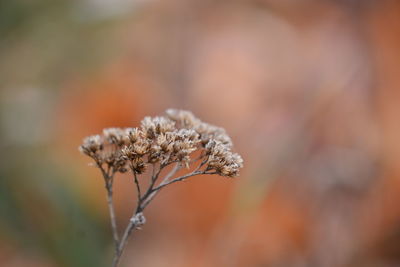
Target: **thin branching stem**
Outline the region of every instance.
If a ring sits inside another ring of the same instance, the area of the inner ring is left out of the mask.
[[[167,164],[160,164],[160,166],[157,172],[155,170],[155,164],[153,164],[153,173],[152,175],[150,184],[146,192],[142,197],[141,202],[142,202],[148,198],[149,196],[153,191],[153,189],[158,179],[160,174],[163,169],[171,164],[175,163],[177,161],[174,161]]]
[[[158,170],[156,172],[156,165],[157,164],[153,163],[153,170],[151,178],[151,181],[147,191],[151,190],[156,182],[160,174],[164,167],[168,166],[167,165],[161,164],[160,162]]]
[[[172,180],[167,180],[159,185],[158,187],[154,188],[154,191],[157,192],[166,186],[167,186],[173,183],[180,181],[182,181],[188,178],[193,176],[203,174],[207,174],[203,171],[195,171],[190,173],[174,179]]]
[[[131,219],[129,222],[128,226],[126,228],[119,244],[117,248],[117,250],[114,257],[112,266],[115,267],[117,267],[119,263],[124,250],[127,244],[129,237],[132,232],[136,227],[135,223],[133,219]],[[135,214],[134,216],[132,218],[134,218]]]
[[[168,174],[164,177],[163,181],[169,180],[172,177],[179,171],[182,167],[181,163],[178,162]]]
[[[199,171],[207,162],[208,161],[208,157],[204,159],[203,160],[196,168],[193,172]]]
[[[110,219],[112,231],[113,239],[114,239],[115,247],[116,252],[117,252],[119,244],[119,239],[116,221],[116,217],[114,208],[113,199],[113,191],[112,189],[113,179],[115,172],[116,171],[112,170],[112,174],[110,174],[110,167],[106,172],[102,166],[98,161],[97,165],[101,171],[105,182],[105,186],[107,193],[107,201]]]
[[[156,195],[157,191],[158,190],[154,189],[154,183],[152,183],[152,184],[148,189],[148,190],[142,200],[139,207],[138,206],[138,210],[142,211],[151,201],[154,197]],[[170,172],[166,175],[161,183],[161,184],[166,182],[167,181],[177,173],[181,168],[181,164],[178,162]]]
[[[134,177],[134,181],[136,185],[137,192],[138,202],[140,202],[141,196],[141,190],[139,182],[136,171],[132,169],[132,170]]]
[[[152,163],[152,168],[151,181],[155,180],[156,176],[156,164],[154,163]],[[161,166],[160,169],[161,171]]]
[[[116,251],[117,251],[119,244],[119,239],[116,221],[116,219],[113,202],[113,197],[112,188],[108,186],[107,187],[107,200],[110,217],[112,232]]]
[[[118,266],[120,259],[125,248],[127,244],[129,237],[134,229],[137,228],[135,217],[142,212],[146,207],[154,198],[159,191],[166,186],[173,183],[184,180],[190,177],[201,174],[213,174],[211,173],[207,173],[204,171],[195,171],[172,180],[168,180],[172,177],[181,169],[181,164],[177,163],[171,171],[164,177],[163,181],[157,187],[153,188],[154,184],[162,170],[167,165],[161,165],[159,171],[152,175],[152,182],[149,186],[147,191],[139,201],[135,212],[126,228],[119,244],[118,249],[115,255],[113,262],[113,267]]]
[[[124,250],[128,242],[130,236],[134,229],[138,228],[138,226],[135,219],[137,215],[143,211],[161,189],[170,184],[181,181],[193,176],[203,174],[213,174],[198,170],[206,163],[203,160],[193,172],[174,179],[170,180],[182,167],[181,163],[177,162],[175,166],[171,170],[163,179],[159,185],[155,187],[155,184],[158,179],[160,174],[163,169],[174,162],[167,164],[161,164],[158,170],[156,172],[156,165],[153,163],[153,170],[150,184],[146,191],[146,193],[142,196],[137,174],[133,168],[131,168],[133,173],[138,195],[138,199],[136,211],[130,220],[120,240],[119,239],[117,228],[116,219],[113,202],[113,190],[112,190],[114,171],[109,168],[106,172],[101,164],[97,164],[101,171],[105,181],[105,185],[107,192],[107,200],[111,223],[112,230],[115,246],[115,254],[112,267],[117,267],[119,263]]]
[[[151,202],[161,189],[171,184],[176,182],[185,180],[190,177],[198,175],[207,174],[211,174],[209,175],[216,174],[216,172],[196,171],[194,171],[190,173],[174,179],[173,180],[165,179],[163,181],[160,185],[153,189],[151,193],[143,202],[141,208],[141,210],[145,210],[143,209]]]

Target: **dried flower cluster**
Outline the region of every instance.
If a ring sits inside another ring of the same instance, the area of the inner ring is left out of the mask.
[[[201,157],[207,171],[213,170],[218,174],[223,176],[232,177],[237,176],[243,165],[243,160],[239,155],[231,151],[232,145],[232,141],[223,128],[220,128],[201,121],[188,111],[169,109],[164,117],[145,117],[139,128],[128,128],[124,129],[116,128],[109,128],[104,130],[102,135],[88,136],[80,147],[81,152],[93,158],[99,167],[104,165],[116,172],[126,172],[129,168],[138,174],[142,174],[146,169],[149,164],[159,163],[162,165],[168,165],[175,162],[181,162],[184,166],[189,167],[191,159],[190,156],[194,151],[201,151]]]
[[[131,231],[144,224],[145,220],[142,212],[160,190],[164,187],[175,182],[181,181],[196,175],[209,174],[215,174],[228,177],[234,177],[239,175],[239,171],[243,166],[243,161],[240,155],[232,152],[232,142],[224,129],[201,121],[188,111],[168,109],[165,116],[155,117],[144,117],[139,128],[112,128],[104,129],[102,135],[95,135],[85,138],[79,149],[84,154],[92,158],[97,166],[101,171],[106,185],[112,227],[116,250],[113,266],[117,266],[121,255]],[[112,188],[115,174],[128,172],[132,172],[137,191],[138,198],[137,207],[121,239],[119,239],[112,200]],[[149,167],[153,167],[149,185],[143,193],[138,176],[144,173]],[[175,164],[171,171],[162,179],[158,182],[161,171],[171,164]],[[189,171],[193,165],[192,171],[174,179],[175,174],[185,166]]]

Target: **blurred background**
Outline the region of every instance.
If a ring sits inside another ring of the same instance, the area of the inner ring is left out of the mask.
[[[114,0],[2,0],[0,4],[0,198],[0,267],[110,266],[113,250],[103,181],[97,169],[87,166],[90,161],[76,150],[83,137],[100,132],[105,127],[136,126],[145,115],[156,115],[171,107],[191,110],[203,120],[226,128],[246,163],[240,178],[198,177],[163,191],[146,212],[148,223],[130,241],[122,262],[123,266],[164,267],[244,266],[303,267],[400,266],[400,15],[400,2],[395,0]],[[114,191],[119,226],[124,228],[135,204],[134,187],[130,177],[119,176]]]

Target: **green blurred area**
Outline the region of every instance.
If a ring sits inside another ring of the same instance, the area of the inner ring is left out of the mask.
[[[0,2],[0,33],[1,37],[0,44],[0,71],[1,75],[0,87],[35,86],[41,86],[45,88],[61,84],[78,75],[89,74],[95,70],[97,66],[112,54],[112,50],[106,49],[111,41],[108,34],[118,20],[111,18],[96,17],[96,12],[91,13],[90,6],[85,6],[86,1],[46,0],[25,1],[21,0]]]
[[[113,21],[86,17],[83,10],[83,3],[79,1],[49,0],[17,1],[0,1],[0,104],[1,116],[0,147],[2,152],[0,163],[0,244],[0,255],[2,266],[8,266],[17,255],[28,255],[24,266],[36,266],[34,262],[29,263],[29,257],[42,259],[47,266],[108,266],[110,240],[110,232],[107,222],[82,199],[67,181],[74,177],[78,179],[88,179],[74,170],[75,166],[64,164],[51,151],[54,144],[54,133],[50,131],[49,125],[54,119],[53,112],[60,88],[60,84],[73,77],[93,70],[109,54],[103,49],[107,44],[105,33],[112,27]],[[25,89],[33,87],[35,97],[31,99],[23,94]]]
[[[48,155],[45,148],[34,148],[30,149],[13,147],[7,147],[7,156],[1,160],[0,183],[0,226],[1,240],[12,244],[19,250],[32,251],[50,259],[55,266],[105,266],[110,231],[97,214],[90,209],[71,188],[69,184],[61,181],[67,180],[63,176],[71,177],[76,176],[71,167],[58,164]]]

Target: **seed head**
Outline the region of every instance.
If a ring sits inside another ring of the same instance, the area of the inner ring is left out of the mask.
[[[126,128],[124,132],[125,132],[124,136],[125,144],[133,144],[137,142],[138,140],[143,139],[143,133],[140,129],[136,128]]]
[[[124,140],[126,135],[124,131],[125,130],[123,130],[119,128],[107,128],[103,130],[103,134],[105,138],[110,144],[114,144],[121,147],[122,146],[126,143],[125,142]]]
[[[82,153],[91,157],[96,161],[98,165],[106,164],[110,167],[119,172],[125,172],[128,164],[133,171],[139,174],[144,172],[147,164],[152,164],[159,163],[162,165],[167,165],[174,162],[179,162],[187,167],[191,165],[191,154],[196,151],[200,151],[200,159],[205,165],[206,171],[213,171],[220,175],[230,177],[238,176],[239,169],[243,167],[243,160],[239,155],[231,151],[232,145],[232,141],[224,129],[204,122],[194,116],[192,112],[188,111],[172,109],[167,109],[166,116],[154,117],[146,117],[142,120],[140,128],[108,128],[103,130],[103,136],[97,135],[86,137],[80,147]]]
[[[100,135],[93,135],[85,138],[84,137],[83,143],[79,148],[80,152],[91,157],[95,156],[97,153],[103,149],[103,143]]]
[[[203,145],[206,145],[209,141],[214,140],[219,141],[224,144],[230,147],[233,145],[231,139],[223,128],[219,127],[206,123],[201,123],[196,127],[196,131],[200,134],[201,140]]]
[[[171,109],[166,110],[166,112],[168,118],[174,121],[182,128],[193,128],[202,122],[197,118],[196,118],[192,112],[183,110]]]
[[[239,169],[243,167],[243,160],[240,155],[236,153],[232,153],[229,146],[219,141],[213,140],[206,145],[206,153],[208,156],[208,163],[207,170],[215,170],[218,174],[222,176],[233,177],[238,176],[239,172]]]
[[[159,134],[170,132],[175,130],[175,123],[167,118],[165,117],[156,117],[152,118],[150,117],[146,117],[142,120],[141,124],[141,128],[145,135],[148,139],[155,139]]]

